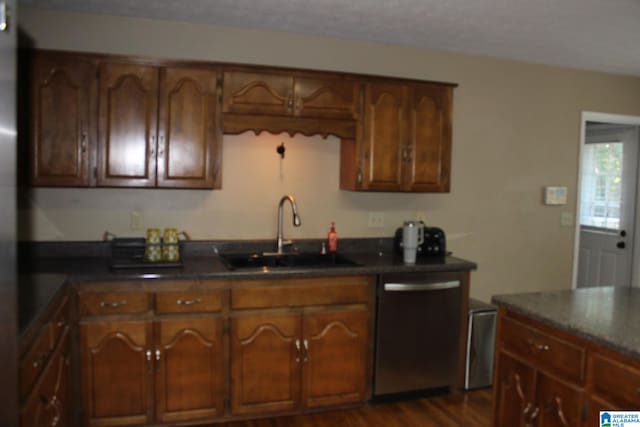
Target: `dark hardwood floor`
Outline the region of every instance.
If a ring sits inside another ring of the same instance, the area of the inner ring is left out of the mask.
[[[491,419],[491,405],[492,393],[490,388],[477,391],[389,403],[372,404],[356,409],[326,412],[317,414],[263,419],[259,420],[242,422],[235,422],[218,425],[226,427],[489,427]]]

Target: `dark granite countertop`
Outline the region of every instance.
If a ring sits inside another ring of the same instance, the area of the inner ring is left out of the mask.
[[[541,292],[494,296],[491,301],[500,306],[533,319],[619,352],[628,356],[640,359],[640,293],[640,289],[632,288],[599,287],[550,292]]]
[[[24,275],[19,288],[21,334],[46,306],[67,279],[72,283],[87,281],[110,281],[152,279],[240,279],[276,277],[311,277],[373,274],[396,272],[434,272],[467,271],[478,268],[475,263],[451,256],[444,258],[431,258],[419,257],[415,265],[405,265],[393,249],[393,240],[388,238],[370,238],[366,239],[341,239],[341,252],[359,265],[353,266],[338,266],[318,268],[302,267],[266,269],[251,269],[230,271],[214,251],[214,247],[222,253],[256,252],[273,250],[273,241],[203,241],[187,242],[183,249],[183,268],[160,268],[153,266],[137,269],[111,269],[109,265],[110,246],[106,242],[60,242],[22,243],[20,247],[19,268]],[[319,251],[322,239],[296,241],[299,250],[308,252]]]
[[[20,336],[26,335],[35,321],[37,321],[40,315],[45,312],[51,303],[62,290],[67,280],[67,275],[63,274],[31,274],[27,275],[20,275],[18,279],[18,312],[19,330]]]
[[[414,265],[403,264],[401,257],[391,254],[359,253],[349,253],[348,257],[359,265],[355,266],[336,266],[319,268],[299,267],[292,267],[269,269],[228,270],[218,256],[191,256],[184,259],[182,268],[160,268],[152,266],[138,269],[124,269],[116,270],[110,269],[108,257],[84,257],[44,258],[30,261],[29,271],[41,273],[64,273],[70,275],[73,281],[103,281],[149,279],[237,279],[279,277],[301,277],[372,274],[395,272],[431,272],[466,271],[475,269],[477,264],[451,256],[441,259],[420,258]]]

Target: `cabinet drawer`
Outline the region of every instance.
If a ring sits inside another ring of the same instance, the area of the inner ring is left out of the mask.
[[[50,360],[36,385],[21,409],[21,427],[67,425],[67,408],[70,403],[68,399],[69,363],[68,355],[69,339],[68,333],[63,336],[63,342]]]
[[[222,310],[223,300],[223,291],[209,292],[187,291],[189,292],[165,292],[156,294],[156,312],[159,314],[180,313],[203,312],[213,312]]]
[[[88,293],[79,295],[79,311],[80,315],[99,315],[122,314],[140,314],[150,310],[150,294],[142,292],[110,292],[108,293]]]
[[[273,307],[287,307],[317,305],[368,303],[371,279],[367,277],[331,277],[325,278],[274,280],[263,280],[241,281],[233,285],[231,292],[231,304],[233,309]]]
[[[592,354],[590,357],[589,370],[590,382],[593,388],[593,393],[602,399],[612,403],[622,409],[632,409],[640,407],[640,370],[598,354]]]
[[[49,323],[50,330],[51,336],[51,347],[54,348],[59,340],[61,335],[65,328],[69,323],[69,306],[67,297],[65,297],[60,304],[60,305],[52,317]]]
[[[21,360],[20,365],[20,394],[21,398],[25,397],[31,389],[33,384],[40,374],[51,354],[50,332],[47,323],[41,327],[33,344]]]
[[[502,324],[502,345],[504,349],[534,363],[538,368],[550,371],[559,375],[564,379],[579,383],[583,383],[586,363],[586,350],[571,343],[555,337],[508,317],[504,317]]]

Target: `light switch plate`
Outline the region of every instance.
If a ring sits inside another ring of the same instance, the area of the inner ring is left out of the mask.
[[[549,205],[565,205],[567,202],[567,186],[548,186],[544,188],[544,204]]]

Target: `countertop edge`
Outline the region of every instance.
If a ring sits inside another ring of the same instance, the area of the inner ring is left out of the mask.
[[[573,325],[560,322],[542,314],[522,307],[522,306],[503,300],[502,297],[510,297],[514,295],[498,295],[492,297],[491,302],[500,307],[510,311],[524,316],[577,337],[581,339],[586,340],[606,348],[617,352],[625,356],[640,360],[640,351],[602,336],[585,330],[578,325]]]

